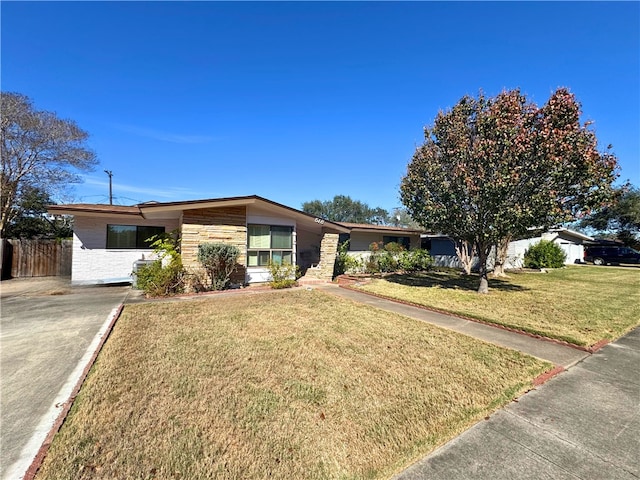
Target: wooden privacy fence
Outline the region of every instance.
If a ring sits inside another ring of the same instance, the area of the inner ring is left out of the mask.
[[[7,278],[53,276],[71,276],[72,240],[30,240],[2,239],[2,278]]]

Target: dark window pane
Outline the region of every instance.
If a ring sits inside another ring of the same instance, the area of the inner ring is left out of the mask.
[[[261,266],[268,266],[270,259],[270,252],[268,251],[259,251],[258,254],[258,265]]]
[[[124,225],[107,225],[107,243],[106,248],[111,249],[135,249],[150,248],[149,238],[165,232],[165,227]]]
[[[271,226],[271,249],[288,249],[292,248],[292,227],[275,226]]]
[[[270,229],[268,225],[248,225],[248,248],[270,248]]]
[[[136,248],[150,248],[150,244],[154,242],[149,239],[155,235],[159,235],[165,232],[164,227],[144,226],[137,226],[137,241]]]
[[[118,225],[107,225],[107,248],[117,249],[118,248],[135,248],[136,244],[136,226]]]

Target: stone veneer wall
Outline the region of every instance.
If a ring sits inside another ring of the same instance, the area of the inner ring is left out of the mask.
[[[246,271],[246,251],[247,239],[246,216],[246,206],[236,207],[210,208],[185,211],[183,215],[181,238],[181,250],[183,265],[189,271],[203,273],[203,269],[197,259],[198,245],[207,242],[234,244],[240,251],[237,269],[230,278],[233,283],[244,283]]]
[[[333,233],[325,232],[322,237],[320,249],[320,261],[317,268],[309,268],[304,276],[324,280],[331,281],[333,277],[335,260],[337,255],[337,250],[339,237],[339,233]]]

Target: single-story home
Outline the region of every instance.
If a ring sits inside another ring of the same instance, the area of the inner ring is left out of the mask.
[[[258,196],[248,196],[172,202],[150,202],[129,206],[95,204],[49,205],[48,212],[54,215],[73,215],[74,226],[71,280],[73,284],[94,284],[131,282],[136,262],[156,258],[147,240],[154,235],[179,229],[181,233],[181,252],[183,264],[188,271],[201,271],[197,257],[198,245],[205,242],[221,242],[233,244],[240,250],[239,266],[231,281],[240,284],[264,282],[269,280],[268,262],[290,262],[300,267],[309,281],[331,281],[340,234],[350,236],[353,243],[367,249],[372,241],[400,241],[419,246],[419,232],[406,232],[402,228],[344,224],[328,221]]]
[[[591,237],[566,228],[555,228],[529,238],[511,241],[508,247],[505,268],[510,269],[522,268],[524,264],[524,255],[527,249],[542,240],[552,241],[560,246],[566,254],[565,264],[582,263],[584,256],[584,246],[590,244],[595,240]],[[457,257],[453,240],[445,235],[434,235],[422,234],[422,248],[428,249],[434,260],[434,265],[461,268],[461,265]],[[493,258],[489,258],[489,263],[491,268]],[[478,264],[476,258],[474,265]]]

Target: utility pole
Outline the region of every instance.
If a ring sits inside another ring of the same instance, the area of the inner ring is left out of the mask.
[[[112,184],[112,178],[113,174],[112,171],[108,170],[104,170],[104,171],[109,177],[109,201],[110,205],[113,205]]]

